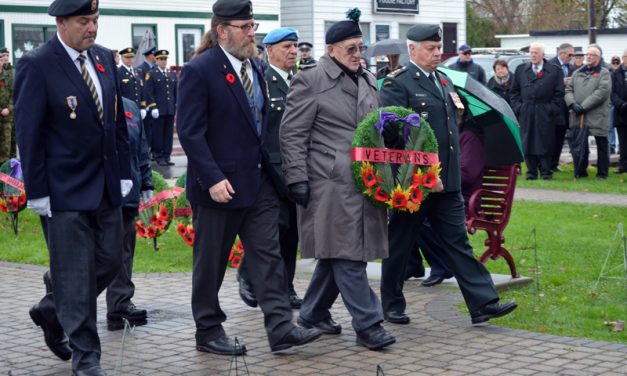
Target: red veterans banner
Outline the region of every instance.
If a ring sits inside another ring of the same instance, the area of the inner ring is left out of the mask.
[[[168,199],[172,199],[174,196],[173,192],[170,190],[165,190],[154,196],[153,197],[150,201],[142,205],[140,205],[139,210],[141,212],[151,207],[155,206],[155,205]]]
[[[3,173],[0,173],[0,181],[1,181],[21,191],[25,191],[24,184],[23,182],[8,175]]]
[[[352,161],[364,161],[380,163],[409,164],[429,166],[436,164],[440,161],[437,153],[431,153],[409,150],[386,149],[380,148],[353,147],[352,150]]]

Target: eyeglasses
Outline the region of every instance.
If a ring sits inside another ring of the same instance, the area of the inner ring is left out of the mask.
[[[467,52],[462,52],[463,55],[470,55],[473,53],[470,51],[465,51]]]
[[[335,46],[343,49],[350,55],[354,55],[359,51],[362,55],[368,48],[368,46],[364,45],[357,46],[355,45],[351,45],[347,47],[338,45],[333,45]]]
[[[567,54],[568,57],[572,57],[575,55],[572,53]]]
[[[615,60],[610,63],[614,64],[620,64],[620,61],[616,60]]]
[[[246,33],[250,32],[251,29],[256,32],[259,26],[259,23],[254,23],[250,24],[247,24],[239,26],[240,25],[226,24],[225,25],[225,26],[229,26],[241,29],[242,31]]]

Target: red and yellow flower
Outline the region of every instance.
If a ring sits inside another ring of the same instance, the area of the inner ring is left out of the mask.
[[[403,190],[399,183],[396,188],[391,192],[391,198],[388,204],[394,209],[402,209],[406,207],[408,200],[409,190]]]

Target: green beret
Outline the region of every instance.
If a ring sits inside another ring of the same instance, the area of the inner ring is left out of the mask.
[[[48,7],[48,15],[56,17],[66,17],[79,16],[92,15],[98,12],[99,0],[56,0]]]
[[[213,8],[213,12],[214,16],[222,20],[249,20],[253,18],[253,14],[252,3],[250,0],[219,0],[214,3]]]
[[[417,42],[426,41],[442,41],[442,31],[441,27],[437,24],[416,24],[408,30],[406,35],[407,39]]]

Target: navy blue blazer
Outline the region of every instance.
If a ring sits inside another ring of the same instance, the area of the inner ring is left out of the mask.
[[[97,72],[102,90],[101,102],[104,110],[104,121],[100,120],[96,106],[88,88],[79,71],[56,36],[45,44],[23,56],[16,67],[14,94],[17,138],[22,162],[27,199],[33,199],[50,196],[52,211],[88,211],[97,209],[106,194],[111,204],[115,206],[121,205],[120,179],[130,179],[127,131],[116,68],[111,50],[95,44],[87,53]],[[75,119],[71,118],[72,111],[69,104],[69,97],[76,97]]]
[[[177,131],[180,142],[188,158],[187,183],[186,187],[187,197],[191,203],[208,207],[232,209],[249,207],[254,203],[260,190],[262,170],[269,168],[267,154],[263,149],[263,138],[265,133],[268,102],[266,85],[259,67],[253,62],[255,78],[260,84],[265,98],[265,104],[262,110],[263,121],[262,132],[258,134],[246,94],[237,74],[220,47],[216,46],[193,58],[183,69],[179,80],[177,110]],[[211,198],[208,191],[210,187],[227,178],[235,192],[231,201],[225,204],[216,203]]]

